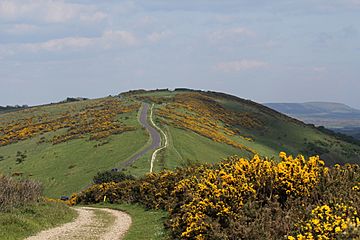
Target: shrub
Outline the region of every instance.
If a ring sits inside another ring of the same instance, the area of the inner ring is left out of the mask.
[[[42,190],[42,186],[37,182],[30,180],[25,179],[23,180],[17,180],[13,178],[5,176],[0,174],[0,211],[6,211],[12,208],[26,204],[32,202],[36,202],[41,196]]]
[[[359,236],[359,232],[360,224],[359,216],[355,207],[349,206],[344,204],[334,203],[336,204],[317,206],[311,210],[311,212],[305,221],[295,224],[299,228],[297,236],[289,236],[288,240],[303,239],[351,239]]]
[[[93,177],[93,183],[96,184],[106,183],[113,182],[121,182],[125,180],[132,180],[136,179],[131,175],[128,175],[121,171],[118,171],[114,169],[115,170],[108,170],[100,172],[98,172],[96,176]]]
[[[231,157],[224,161],[216,164],[202,165],[150,174],[138,180],[128,180],[117,183],[113,182],[108,183],[96,184],[79,194],[76,202],[89,203],[96,203],[108,198],[110,202],[119,202],[140,203],[149,208],[163,209],[169,212],[169,218],[165,223],[171,231],[173,239],[305,239],[311,236],[315,239],[350,239],[354,237],[360,237],[360,223],[357,213],[360,209],[360,169],[358,165],[352,165],[325,167],[323,161],[317,156],[306,159],[302,156],[292,157],[280,152],[280,162],[254,156],[252,160],[236,157]],[[320,218],[319,211],[324,206],[332,206],[331,215]],[[310,224],[318,224],[318,218],[321,225],[317,226]]]
[[[19,164],[23,162],[27,157],[26,153],[22,153],[21,151],[17,151],[16,160],[16,164]]]

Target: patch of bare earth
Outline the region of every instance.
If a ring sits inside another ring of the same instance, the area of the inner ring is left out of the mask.
[[[129,215],[120,211],[103,208],[79,207],[81,208],[74,208],[78,213],[78,217],[74,221],[55,228],[43,231],[34,236],[27,238],[27,240],[54,240],[58,239],[77,240],[85,239],[98,240],[117,240],[122,238],[131,225],[131,219]]]

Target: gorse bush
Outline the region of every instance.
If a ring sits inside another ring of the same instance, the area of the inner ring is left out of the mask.
[[[358,236],[359,232],[360,222],[357,212],[356,208],[342,204],[335,203],[331,206],[325,205],[315,207],[311,212],[311,213],[307,220],[295,225],[299,226],[299,233],[296,237],[290,236],[289,237],[290,240],[299,239],[312,239],[316,238],[321,239],[343,239],[341,238],[347,239],[352,238]]]
[[[17,180],[13,178],[5,176],[0,174],[0,211],[4,211],[11,210],[12,208],[20,206],[28,203],[35,202],[40,199],[42,191],[42,187],[41,187],[40,183],[30,180]]]
[[[90,203],[99,202],[107,199],[112,202],[121,202],[140,203],[149,208],[163,209],[169,212],[169,218],[166,223],[174,239],[349,239],[360,235],[360,226],[358,213],[360,205],[359,187],[360,183],[360,170],[358,165],[337,166],[329,168],[324,166],[324,162],[316,156],[306,159],[302,156],[295,157],[289,156],[282,152],[279,163],[268,159],[255,156],[252,160],[236,157],[232,157],[220,163],[211,165],[203,165],[151,174],[139,180],[127,180],[117,183],[112,182],[95,185],[79,194],[76,202]]]

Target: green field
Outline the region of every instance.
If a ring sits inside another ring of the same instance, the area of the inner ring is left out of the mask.
[[[8,174],[21,173],[26,177],[30,177],[43,182],[45,187],[44,191],[45,195],[52,197],[59,197],[59,195],[67,195],[76,192],[90,184],[93,176],[99,171],[118,167],[135,152],[145,144],[147,139],[143,130],[136,131],[112,136],[108,139],[109,143],[99,147],[93,148],[96,143],[82,140],[75,140],[57,145],[47,144],[36,145],[37,138],[2,147],[1,153],[6,159],[1,162],[1,171]],[[27,159],[21,164],[15,164],[16,152],[20,149],[26,151]]]

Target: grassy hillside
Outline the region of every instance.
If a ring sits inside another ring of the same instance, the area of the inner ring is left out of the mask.
[[[211,92],[187,91],[175,91],[173,92],[161,91],[154,92],[136,93],[129,94],[135,98],[144,101],[152,102],[157,104],[157,109],[156,114],[158,122],[162,125],[164,129],[181,129],[212,140],[223,145],[232,146],[234,149],[233,153],[240,155],[251,155],[255,153],[265,156],[276,156],[281,150],[293,154],[301,153],[307,156],[318,154],[329,164],[350,162],[351,163],[360,163],[360,146],[345,141],[318,129],[286,116],[257,103],[221,93]],[[179,155],[166,153],[177,161],[182,161]],[[196,146],[199,141],[194,141]],[[214,149],[212,146],[207,149]],[[217,155],[212,155],[216,159]],[[170,147],[167,151],[171,151]]]
[[[59,197],[59,195],[68,195],[85,187],[90,183],[92,178],[98,171],[118,167],[147,142],[148,135],[145,130],[141,128],[136,116],[140,105],[138,104],[131,110],[123,112],[118,109],[119,114],[114,115],[113,119],[102,119],[93,111],[109,108],[113,111],[122,106],[134,105],[133,102],[122,101],[116,97],[101,99],[39,107],[1,115],[0,119],[2,131],[6,131],[11,126],[18,123],[11,132],[18,133],[19,137],[9,144],[4,144],[0,148],[0,171],[14,176],[29,177],[39,180],[45,184],[45,195],[53,197]],[[64,116],[69,116],[70,121],[74,121],[74,126],[69,125],[61,127],[55,125],[65,124]],[[109,111],[101,111],[100,115],[113,114]],[[132,127],[129,131],[119,132],[126,127]],[[98,124],[95,119],[100,119],[99,123],[109,123],[104,126]],[[86,116],[86,120],[79,118],[78,114]],[[29,129],[27,134],[22,134],[25,128]],[[40,131],[39,123],[43,124]],[[23,160],[19,163],[18,159],[22,159],[24,155]],[[111,106],[109,101],[114,101]],[[58,140],[65,139],[61,142]]]
[[[250,157],[256,153],[263,156],[276,156],[281,150],[294,154],[301,153],[308,155],[320,154],[328,164],[349,162],[360,163],[360,147],[346,142],[256,103],[220,93],[193,91],[182,89],[174,91],[161,90],[155,91],[134,91],[121,94],[120,97],[111,97],[34,107],[0,115],[0,172],[15,176],[37,179],[44,183],[46,196],[57,197],[78,191],[90,184],[93,176],[100,170],[123,167],[123,163],[149,143],[149,134],[139,123],[137,117],[142,102],[146,101],[154,104],[154,120],[167,135],[169,146],[160,152],[155,161],[154,170],[170,169],[196,163],[216,162],[230,155],[237,155]],[[149,172],[151,151],[125,170],[136,176],[141,176]]]

